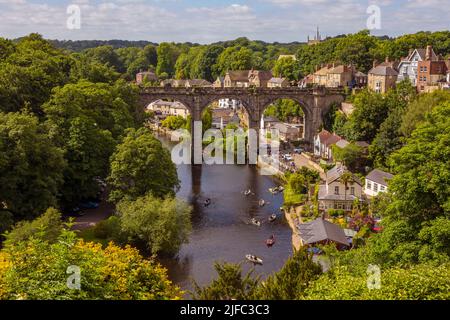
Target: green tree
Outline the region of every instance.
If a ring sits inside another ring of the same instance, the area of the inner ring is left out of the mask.
[[[165,73],[170,77],[174,75],[175,71],[175,65],[178,55],[178,53],[174,45],[167,43],[162,43],[158,46],[157,50],[158,62],[156,68],[156,72],[158,76],[160,76]]]
[[[167,128],[171,130],[175,130],[180,129],[185,127],[187,122],[182,116],[168,116],[161,124],[162,126]]]
[[[194,283],[195,288],[195,292],[192,293],[194,300],[253,300],[259,283],[259,278],[253,278],[253,269],[245,275],[243,275],[241,265],[223,263],[225,264],[215,263],[215,269],[218,275],[219,276],[208,285],[202,288],[198,284]]]
[[[129,201],[125,200],[120,202],[117,207],[120,217],[121,230],[134,242],[138,244],[141,243],[153,254],[159,254],[175,255],[179,250],[182,244],[187,243],[191,227],[190,213],[192,209],[184,202],[171,198],[162,199],[156,198],[151,195],[146,195],[134,201]]]
[[[0,112],[0,201],[3,209],[14,214],[15,219],[33,217],[52,206],[57,206],[57,196],[63,180],[63,171],[66,166],[63,156],[63,151],[52,143],[43,127],[39,125],[37,117],[26,114],[13,113],[5,114]]]
[[[402,137],[400,133],[400,126],[401,128],[403,110],[398,109],[391,112],[388,117],[383,123],[380,127],[379,131],[376,136],[369,148],[369,156],[373,162],[375,167],[380,168],[388,169],[387,160],[392,153],[402,147]]]
[[[50,208],[41,216],[31,221],[21,221],[15,225],[11,232],[6,233],[6,240],[4,243],[5,246],[9,246],[16,245],[23,241],[27,241],[33,238],[35,238],[52,243],[56,242],[64,227],[61,217],[61,213],[57,210],[53,208]]]
[[[290,81],[298,81],[301,77],[300,66],[299,62],[292,58],[292,57],[288,57],[286,58],[282,58],[276,61],[273,71],[275,76],[288,79]]]
[[[417,100],[411,102],[408,106],[402,117],[402,122],[400,130],[404,136],[409,137],[414,130],[420,123],[424,122],[426,118],[426,114],[433,110],[436,106],[442,103],[450,100],[450,92],[440,90],[432,93],[424,94],[419,96]]]
[[[176,194],[174,189],[178,188],[179,184],[176,168],[171,160],[171,156],[169,151],[163,147],[162,143],[158,140],[146,129],[143,128],[138,130],[130,129],[123,141],[117,148],[111,159],[111,171],[108,180],[111,187],[110,201],[118,202],[124,199],[133,200],[150,193],[158,197],[164,197]]]
[[[419,224],[450,212],[450,198],[448,186],[450,181],[450,173],[448,169],[450,165],[448,154],[449,150],[450,128],[450,103],[447,101],[433,110],[406,141],[406,145],[391,156],[390,164],[396,175],[390,184],[390,190],[395,194],[395,198],[388,211],[393,216],[411,221]]]
[[[104,250],[100,244],[88,243],[78,239],[75,233],[64,229],[55,242],[50,242],[33,237],[28,240],[6,246],[0,253],[0,300],[22,299],[27,300],[92,300],[96,299],[107,300],[168,300],[181,298],[182,292],[168,280],[166,270],[153,260],[144,259],[137,250],[128,246],[122,249],[110,243]],[[81,272],[80,283],[80,290],[71,289],[67,284],[69,275],[68,270],[73,274],[76,270],[67,269],[71,266],[78,267]]]
[[[354,104],[355,109],[348,121],[344,130],[348,130],[347,137],[354,141],[362,140],[370,142],[374,139],[381,124],[384,122],[388,115],[389,111],[389,107],[384,98],[381,94],[374,93],[367,90],[363,90],[355,96],[353,105]]]
[[[356,169],[357,165],[364,160],[364,154],[363,149],[354,143],[350,143],[350,144],[343,148],[333,145],[332,148],[333,159],[337,161],[341,162],[346,166],[351,169]]]
[[[281,270],[268,277],[268,279],[259,285],[256,295],[258,299],[265,300],[296,300],[301,299],[304,295],[305,291],[313,281],[314,281],[322,274],[322,270],[321,266],[312,261],[312,256],[307,251],[305,247],[302,250],[294,252],[293,256],[289,258]]]

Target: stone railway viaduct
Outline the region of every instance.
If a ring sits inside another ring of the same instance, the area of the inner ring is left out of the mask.
[[[140,105],[144,108],[153,102],[159,99],[169,99],[181,102],[188,108],[192,117],[192,121],[201,121],[202,113],[210,104],[218,100],[227,98],[239,100],[249,115],[249,127],[259,131],[262,116],[266,108],[279,99],[292,99],[300,104],[305,114],[305,140],[312,143],[315,135],[323,124],[324,117],[333,103],[340,103],[344,101],[345,97],[343,90],[339,89],[317,88],[305,89],[296,87],[282,88],[258,88],[254,87],[244,88],[212,88],[208,87],[188,88],[156,87],[142,89],[140,96]]]

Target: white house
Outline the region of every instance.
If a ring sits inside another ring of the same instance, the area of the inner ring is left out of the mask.
[[[389,173],[376,169],[370,172],[366,178],[366,181],[364,191],[365,194],[370,197],[375,197],[381,192],[388,192],[388,183],[393,177],[393,175]]]
[[[425,60],[436,61],[439,59],[430,45],[425,49],[416,49],[410,52],[408,56],[400,62],[398,67],[399,73],[397,80],[398,83],[405,79],[409,79],[413,86],[417,86],[418,67],[418,63]]]
[[[189,114],[189,110],[184,105],[179,102],[175,101],[175,102],[161,100],[157,100],[147,106],[147,110],[155,112],[155,114],[161,117],[161,118],[165,118],[169,116],[182,116],[183,118],[187,118]]]
[[[324,159],[331,160],[332,158],[332,152],[331,147],[339,141],[343,139],[339,136],[329,132],[326,130],[322,130],[321,132],[314,137],[314,155],[318,157],[320,157]]]
[[[320,211],[326,211],[334,209],[339,210],[352,211],[355,200],[364,201],[363,194],[363,187],[359,178],[355,175],[349,172],[346,167],[341,164],[339,164],[326,173],[326,184],[319,186],[319,191],[318,198]],[[343,178],[344,173],[349,173],[351,178],[346,181]]]
[[[226,98],[227,99],[220,99],[219,102],[219,108],[224,109],[230,109],[237,110],[241,107],[241,103],[239,100]]]

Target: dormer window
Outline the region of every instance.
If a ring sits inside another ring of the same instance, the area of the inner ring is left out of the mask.
[[[339,186],[336,186],[335,189],[335,195],[339,195],[340,194],[339,191]]]

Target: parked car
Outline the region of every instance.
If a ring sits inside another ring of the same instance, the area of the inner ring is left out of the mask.
[[[302,148],[295,148],[294,151],[294,153],[299,154],[300,154],[304,151],[303,150]]]

